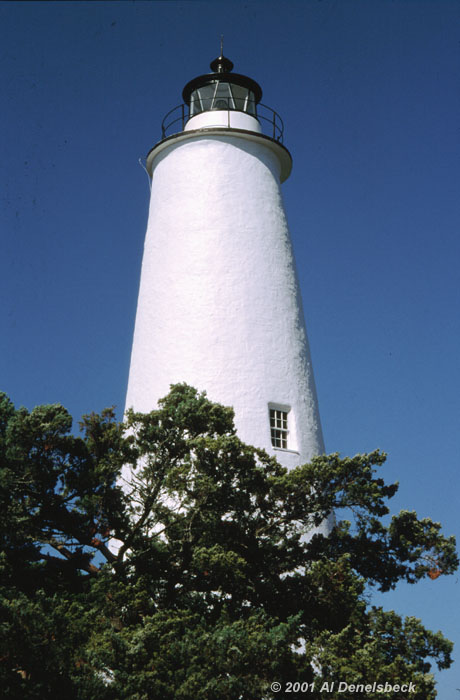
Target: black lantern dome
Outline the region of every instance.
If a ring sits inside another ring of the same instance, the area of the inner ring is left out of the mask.
[[[234,110],[241,111],[254,116],[256,115],[256,106],[262,98],[262,90],[258,83],[246,76],[240,74],[232,73],[233,63],[221,53],[219,57],[213,60],[210,65],[212,73],[199,76],[187,83],[182,92],[183,100],[189,108],[190,118],[202,112],[217,110]]]

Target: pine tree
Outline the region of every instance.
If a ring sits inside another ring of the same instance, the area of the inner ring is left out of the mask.
[[[241,442],[235,433],[232,410],[212,402],[187,385],[175,385],[151,414],[129,413],[124,424],[116,423],[113,409],[83,418],[80,437],[72,434],[72,418],[61,405],[41,406],[31,411],[16,409],[4,394],[0,400],[1,616],[0,680],[5,698],[133,700],[259,700],[283,696],[289,682],[292,698],[323,697],[322,684],[414,683],[413,700],[430,700],[437,695],[430,670],[433,659],[441,669],[450,666],[452,644],[439,633],[428,632],[419,621],[368,605],[366,592],[371,586],[386,592],[404,580],[412,584],[427,576],[434,580],[453,572],[458,564],[454,539],[441,535],[440,525],[404,510],[383,525],[398,484],[387,485],[377,473],[386,461],[381,451],[342,460],[337,454],[321,456],[289,472],[262,451]],[[338,521],[329,537],[322,536],[319,526],[337,511],[350,513],[350,521]],[[402,698],[407,694],[375,691],[353,697]],[[273,681],[280,682],[282,692],[270,689]]]

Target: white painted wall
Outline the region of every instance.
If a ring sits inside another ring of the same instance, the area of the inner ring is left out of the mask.
[[[260,123],[255,117],[243,112],[235,110],[213,110],[211,111],[206,111],[190,118],[184,127],[184,131],[202,128],[219,127],[246,129],[254,132],[261,133],[262,131]]]
[[[305,462],[324,449],[309,350],[289,234],[279,186],[280,165],[274,151],[258,136],[252,141],[231,132],[227,135],[214,134],[208,130],[165,145],[153,159],[152,191],[142,270],[126,405],[144,413],[155,407],[157,400],[168,392],[170,384],[184,381],[207,393],[211,399],[234,407],[238,434],[244,441],[264,448],[288,467]],[[295,424],[295,453],[271,448],[268,407],[270,403],[289,405]]]

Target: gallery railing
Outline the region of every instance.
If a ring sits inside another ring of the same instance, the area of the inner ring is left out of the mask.
[[[162,139],[184,130],[185,125],[190,118],[204,112],[221,111],[228,111],[228,127],[231,127],[231,113],[236,111],[242,112],[254,117],[259,121],[263,133],[278,142],[283,143],[284,125],[282,120],[278,113],[269,107],[260,103],[256,105],[252,105],[242,104],[240,109],[238,105],[234,106],[235,100],[231,100],[227,98],[215,101],[211,109],[206,109],[207,106],[202,104],[206,100],[202,100],[198,106],[196,103],[192,106],[193,114],[187,105],[183,104],[179,105],[168,112],[164,118],[162,124]]]

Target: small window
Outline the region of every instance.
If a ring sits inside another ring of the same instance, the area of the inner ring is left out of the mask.
[[[288,449],[288,410],[270,409],[270,420],[271,438],[272,446],[283,449]]]

